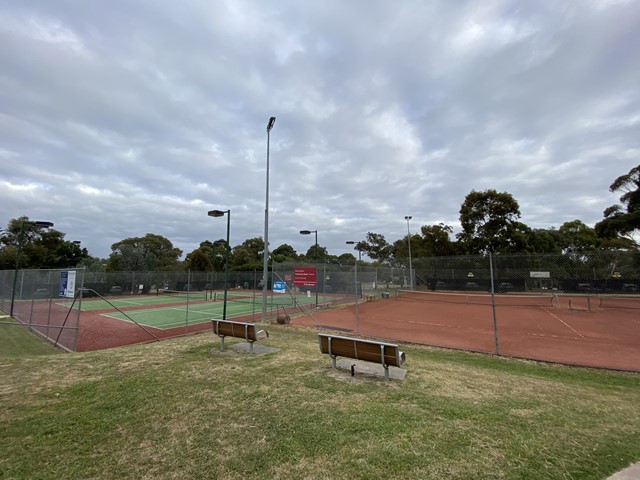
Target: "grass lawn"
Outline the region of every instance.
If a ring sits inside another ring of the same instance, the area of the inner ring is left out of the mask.
[[[289,326],[271,325],[268,345],[279,350],[268,355],[252,355],[231,350],[219,352],[219,341],[211,332],[150,344],[80,354],[0,355],[0,394],[3,407],[0,425],[0,477],[9,479],[110,478],[341,479],[524,479],[602,479],[640,459],[640,375],[572,368],[407,345],[406,379],[391,381],[331,369],[330,357],[320,355],[315,332]],[[228,347],[241,341],[227,338]]]
[[[11,322],[15,325],[0,325],[0,361],[2,361],[2,357],[34,357],[40,355],[54,355],[60,352],[48,342],[32,333],[23,325],[16,322],[11,318],[7,317],[0,320],[2,322]]]

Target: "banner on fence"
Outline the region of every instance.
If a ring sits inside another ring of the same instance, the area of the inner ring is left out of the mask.
[[[312,287],[316,287],[316,268],[312,267],[294,267],[294,286]]]
[[[75,294],[76,271],[64,271],[60,273],[59,292],[59,296],[62,297],[74,298]]]

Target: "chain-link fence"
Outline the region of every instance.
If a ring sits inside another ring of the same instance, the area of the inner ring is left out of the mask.
[[[286,263],[274,265],[273,272],[283,278],[292,278],[294,266],[311,266],[317,268],[318,290],[323,293],[341,293],[352,296],[357,282],[362,295],[403,289],[469,291],[489,292],[493,286],[495,292],[554,293],[632,294],[640,292],[640,251],[600,251],[565,254],[493,254],[491,266],[489,255],[476,255],[441,257],[425,257],[397,259],[397,267],[385,266],[372,266],[359,263],[357,281],[355,277],[355,265]]]
[[[0,322],[5,328],[13,328],[22,325],[56,345],[69,351],[75,351],[77,346],[78,333],[80,322],[80,309],[59,308],[57,303],[61,297],[73,301],[77,289],[82,287],[84,270],[79,269],[49,270],[35,270],[0,271],[0,309],[12,315],[19,323],[9,322]],[[68,284],[73,289],[69,292],[65,291]]]
[[[550,254],[493,254],[493,277],[491,274],[489,256],[430,257],[413,259],[412,263],[416,287],[420,289],[469,290],[490,291],[492,278],[495,291],[538,292],[613,294],[632,294],[640,291],[640,251],[600,251],[558,255]]]
[[[575,252],[558,255],[486,255],[415,258],[397,261],[395,266],[373,266],[362,262],[349,264],[290,262],[273,264],[267,283],[269,291],[277,281],[279,293],[270,293],[266,319],[299,314],[312,315],[315,310],[339,305],[354,304],[364,297],[396,296],[399,290],[447,291],[459,292],[531,294],[576,295],[597,298],[627,297],[640,303],[640,251],[599,251],[595,252]],[[36,270],[0,271],[0,309],[13,315],[19,323],[69,351],[112,347],[109,342],[108,315],[101,316],[81,308],[81,303],[101,297],[108,302],[133,296],[147,297],[171,294],[186,296],[187,309],[176,309],[176,316],[182,316],[183,329],[140,335],[119,333],[118,344],[146,341],[164,336],[190,333],[207,322],[188,304],[190,300],[207,301],[221,298],[215,294],[224,290],[224,272],[163,271],[149,272],[95,272],[73,269],[58,270]],[[256,306],[246,320],[261,321],[260,294],[262,287],[262,271],[231,271],[227,274],[230,297],[238,298],[242,292],[251,296]],[[296,268],[308,268],[316,271],[312,285],[295,284]],[[62,291],[63,280],[72,272],[75,277],[75,292]],[[293,300],[283,307],[284,302],[272,302],[280,292]],[[103,340],[98,346],[82,339],[86,336]],[[14,323],[7,321],[1,323],[8,328],[16,328]]]
[[[213,306],[223,304],[224,272],[159,271],[151,272],[92,272],[81,269],[43,270],[0,271],[0,309],[13,316],[18,323],[0,319],[0,326],[10,328],[25,326],[57,346],[69,351],[80,351],[132,344],[192,333],[210,327],[209,319],[218,317],[220,308]],[[244,308],[242,318],[247,321],[262,321],[262,271],[229,271],[227,285],[229,302],[249,304],[249,308]],[[295,298],[285,303],[270,292],[265,304],[267,321],[283,313],[288,315],[295,311],[307,312],[309,302],[297,302]],[[146,310],[151,316],[157,308],[156,316],[171,317],[170,327],[150,328],[154,322],[137,322],[130,312],[137,309]],[[73,286],[65,287],[71,275],[74,279]],[[271,291],[272,274],[267,285]],[[288,305],[285,313],[283,305]]]

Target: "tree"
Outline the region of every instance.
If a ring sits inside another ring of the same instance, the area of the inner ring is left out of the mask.
[[[192,271],[212,271],[212,262],[211,258],[212,248],[204,246],[206,247],[201,247],[188,254],[186,257],[186,263],[185,267]]]
[[[563,251],[574,257],[580,253],[594,250],[598,247],[599,241],[594,229],[588,226],[578,219],[566,222],[559,227],[558,234],[558,241],[559,245]]]
[[[263,265],[264,240],[257,236],[256,238],[247,239],[240,245],[233,248],[231,252],[231,259],[230,264],[233,270],[243,270],[247,271],[261,269]]]
[[[87,256],[78,263],[77,267],[84,268],[86,272],[105,272],[106,260],[97,257]]]
[[[534,253],[560,253],[561,250],[556,241],[559,233],[553,228],[550,229],[532,229],[529,236],[529,241],[530,251]]]
[[[12,269],[16,267],[17,254],[20,249],[19,268],[39,268],[44,266],[45,258],[47,254],[41,243],[43,234],[45,229],[36,225],[26,215],[18,218],[10,220],[0,239],[2,246],[2,255],[0,255],[0,269]]]
[[[326,260],[328,256],[328,252],[326,248],[319,245],[317,247],[315,244],[310,246],[305,255],[306,261],[322,261]]]
[[[519,205],[512,195],[506,192],[499,193],[495,190],[491,189],[483,192],[472,191],[466,197],[460,209],[460,221],[463,230],[456,236],[464,245],[469,253],[480,253],[488,251],[499,252],[507,249],[515,243],[514,235],[517,225],[516,223],[520,216]]]
[[[226,240],[220,239],[213,242],[206,240],[200,243],[198,248],[187,254],[185,261],[185,269],[200,271],[223,271],[226,259],[225,253],[226,245]],[[206,261],[203,255],[207,257]]]
[[[282,263],[288,261],[294,261],[299,257],[293,247],[287,244],[282,244],[271,252],[272,258],[274,262],[278,263]]]
[[[635,231],[640,231],[640,164],[630,170],[626,175],[623,175],[614,180],[609,189],[612,192],[616,192],[625,191],[620,197],[621,205],[613,205],[604,210],[604,219],[595,225],[595,230],[598,236],[605,238],[613,238],[620,236],[631,239]]]
[[[134,237],[125,239],[119,242],[114,243],[111,247],[112,251],[107,263],[107,270],[112,271],[143,271],[166,270],[175,269],[178,265],[178,259],[182,254],[182,250],[173,247],[172,242],[164,237],[156,234],[147,233],[144,237]]]
[[[19,268],[58,268],[75,267],[83,259],[88,257],[87,249],[82,249],[73,242],[64,240],[65,234],[52,228],[48,229],[37,225],[26,216],[22,216],[9,222],[7,229],[3,230],[0,239],[0,269],[15,269],[18,250],[20,245]]]
[[[372,259],[384,263],[389,261],[392,256],[393,250],[392,246],[385,239],[384,235],[368,232],[366,236],[366,240],[358,242],[355,249],[365,253]]]
[[[356,256],[350,253],[344,253],[339,256],[336,257],[336,263],[340,265],[353,265],[355,264]]]
[[[457,244],[450,239],[450,235],[454,232],[451,226],[441,223],[437,225],[426,225],[421,227],[422,241],[423,250],[426,251],[428,256],[449,256],[453,255],[457,252],[458,248]]]

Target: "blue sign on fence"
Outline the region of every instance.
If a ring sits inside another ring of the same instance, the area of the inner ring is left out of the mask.
[[[74,298],[75,293],[76,273],[75,271],[61,271],[60,274],[59,291],[58,296],[63,297]]]
[[[273,284],[273,292],[278,293],[286,293],[286,283],[284,282],[278,281],[274,281]]]

